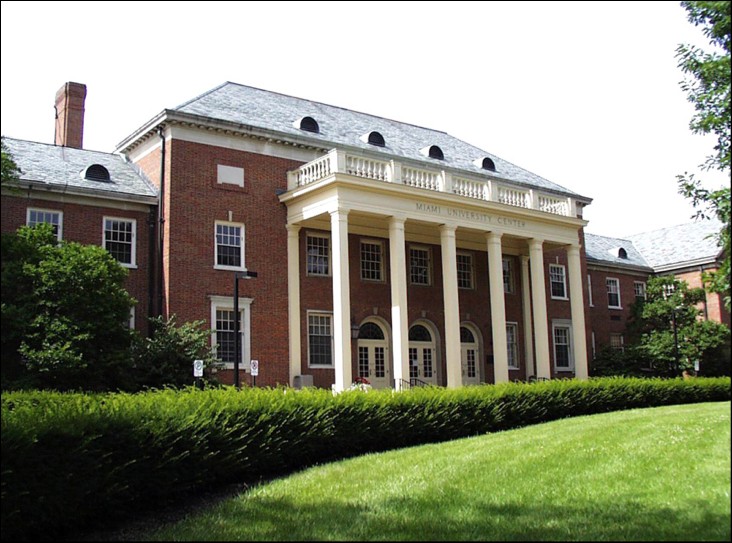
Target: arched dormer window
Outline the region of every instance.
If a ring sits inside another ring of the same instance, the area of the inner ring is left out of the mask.
[[[482,169],[483,169],[496,172],[496,170],[494,161],[490,158],[488,157],[484,157],[481,164]]]
[[[616,257],[622,259],[627,259],[628,257],[627,251],[625,248],[621,247],[616,247],[614,248],[609,250],[609,253],[614,257]]]
[[[444,160],[444,156],[443,152],[440,147],[436,145],[431,145],[433,146],[423,148],[419,151],[424,155],[436,159],[440,160]]]
[[[92,181],[99,181],[103,182],[110,181],[110,176],[109,172],[106,167],[99,164],[92,164],[85,169],[82,173],[82,178]]]
[[[319,126],[316,120],[309,116],[302,117],[297,123],[296,127],[304,131],[315,133],[319,133]]]
[[[361,137],[362,141],[372,145],[381,147],[385,147],[385,140],[383,136],[379,132],[375,131],[372,131],[367,134]]]

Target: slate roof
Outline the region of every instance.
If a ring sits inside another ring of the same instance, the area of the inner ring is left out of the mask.
[[[4,137],[5,146],[15,162],[21,170],[20,180],[34,184],[41,184],[71,192],[100,196],[128,199],[143,198],[157,198],[157,190],[135,166],[127,161],[120,155],[34,142]],[[96,181],[83,178],[86,168],[94,164],[102,165],[109,171],[110,177],[109,181]]]
[[[585,250],[588,262],[592,261],[625,266],[634,266],[648,269],[650,271],[650,266],[643,256],[630,240],[596,235],[585,232]],[[628,258],[621,258],[619,255],[619,248],[625,249]]]
[[[720,232],[722,225],[718,219],[699,219],[691,222],[648,232],[633,235],[628,237],[653,268],[668,267],[701,261],[712,261],[720,255],[721,249],[713,235]]]
[[[169,111],[191,114],[244,125],[308,139],[328,149],[339,145],[362,149],[391,158],[403,158],[435,166],[449,167],[466,171],[474,175],[495,177],[575,197],[579,195],[561,186],[443,132],[308,100],[229,82],[227,82]],[[319,125],[319,133],[305,132],[293,123],[306,116],[312,117]],[[365,142],[360,138],[372,131],[380,132],[385,141],[385,147],[378,147]],[[444,153],[444,160],[430,159],[419,151],[432,145],[438,145]],[[496,172],[490,172],[472,162],[477,159],[481,160],[486,157],[491,158],[495,165]]]

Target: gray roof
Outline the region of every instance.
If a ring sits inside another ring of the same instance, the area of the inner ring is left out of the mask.
[[[648,268],[650,272],[650,266],[643,256],[630,240],[596,235],[595,234],[585,233],[585,250],[588,262],[593,261],[610,264]],[[620,257],[620,249],[625,249],[626,258]]]
[[[329,105],[234,83],[227,82],[171,110],[177,112],[196,115],[273,131],[318,142],[325,148],[343,145],[385,155],[390,158],[401,157],[433,166],[439,165],[466,171],[474,175],[491,176],[576,197],[580,195],[443,132]],[[294,124],[305,116],[312,117],[319,125],[319,133],[305,132]],[[385,140],[385,147],[378,147],[362,141],[363,136],[373,131],[379,132]],[[433,145],[439,146],[444,153],[444,160],[432,159],[423,155],[420,151]],[[472,162],[488,157],[494,161],[496,172],[490,172]]]
[[[157,190],[135,166],[119,155],[15,139],[4,137],[5,146],[22,172],[20,176],[21,182],[44,185],[54,188],[72,192],[120,199],[157,198]],[[109,181],[97,181],[85,179],[84,173],[88,167],[95,164],[103,166],[109,171]]]
[[[692,222],[630,236],[629,238],[653,268],[668,268],[715,260],[721,253],[721,249],[714,235],[720,233],[723,224],[717,219],[699,219]]]

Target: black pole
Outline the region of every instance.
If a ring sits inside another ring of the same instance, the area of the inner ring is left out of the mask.
[[[240,344],[240,336],[239,329],[240,325],[239,320],[239,303],[238,286],[239,274],[234,272],[234,317],[235,339],[235,348],[234,371],[234,386],[238,389],[240,385],[239,378]]]

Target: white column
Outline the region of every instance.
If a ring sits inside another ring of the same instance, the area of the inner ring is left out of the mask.
[[[550,378],[550,359],[546,295],[546,291],[543,256],[543,240],[534,238],[529,241],[533,311],[535,329],[536,363],[536,373],[538,378]]]
[[[583,276],[581,268],[579,249],[579,245],[570,245],[567,250],[570,294],[573,346],[574,355],[575,375],[576,379],[588,379],[588,374],[587,346],[583,294]]]
[[[501,233],[490,232],[486,234],[487,243],[491,310],[492,336],[494,364],[494,379],[496,383],[508,382],[509,378],[508,365],[504,289],[502,259]]]
[[[533,340],[533,331],[532,326],[530,290],[529,273],[529,258],[526,256],[521,256],[521,278],[524,339],[524,353],[526,373],[527,378],[535,375]]]
[[[333,323],[335,380],[333,391],[340,392],[349,387],[352,381],[352,370],[350,320],[349,256],[348,243],[348,210],[339,209],[331,213],[332,258],[333,264],[332,274],[333,278]]]
[[[404,380],[409,381],[409,354],[408,331],[409,327],[408,316],[405,234],[405,218],[391,217],[389,224],[390,270],[392,317],[392,326],[393,346],[392,350],[393,362],[393,376],[396,390],[400,390]]]
[[[456,227],[451,225],[440,225],[442,261],[443,290],[445,321],[445,347],[446,357],[447,387],[456,388],[462,386],[460,327],[456,253]]]
[[[291,225],[287,226],[288,236],[287,247],[288,263],[288,309],[289,331],[289,377],[290,383],[293,387],[295,376],[301,374],[301,341],[300,270],[299,237],[300,225]]]

